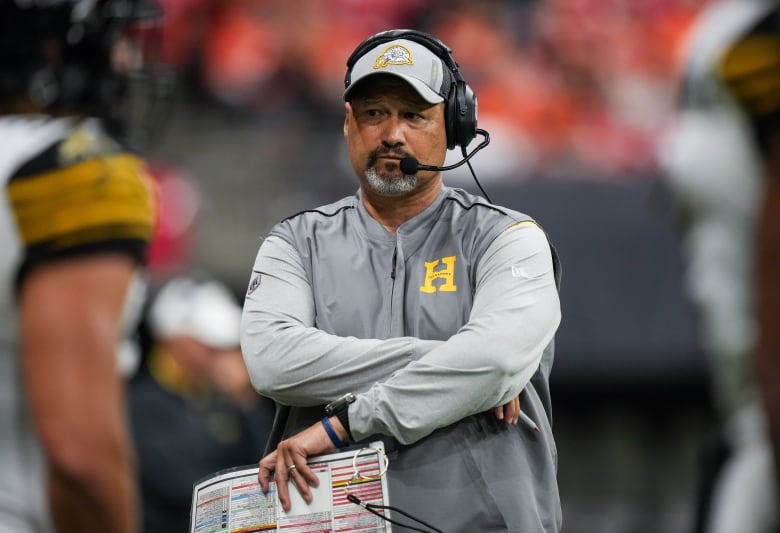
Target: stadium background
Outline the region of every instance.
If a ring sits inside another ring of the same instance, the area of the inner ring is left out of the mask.
[[[163,30],[162,57],[180,72],[168,123],[150,151],[165,199],[165,232],[154,251],[160,275],[191,267],[209,270],[242,295],[260,240],[273,223],[290,214],[352,193],[357,185],[345,157],[341,93],[345,59],[357,43],[374,32],[397,26],[430,30],[448,43],[479,100],[479,125],[491,133],[492,143],[471,161],[491,200],[530,213],[546,227],[563,260],[562,304],[564,316],[552,378],[555,424],[560,460],[559,474],[566,533],[683,533],[691,530],[696,510],[696,496],[713,424],[704,356],[697,341],[695,319],[685,298],[678,214],[659,167],[664,128],[673,117],[678,80],[676,53],[703,0],[165,0],[167,16]],[[445,182],[478,192],[465,166],[445,174]]]

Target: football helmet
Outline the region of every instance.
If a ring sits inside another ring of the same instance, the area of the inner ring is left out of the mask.
[[[172,70],[156,60],[162,31],[162,9],[156,0],[3,0],[0,4],[0,109],[3,113],[24,111],[97,116],[104,119],[108,127],[131,148],[140,149],[146,144],[168,107],[173,81]]]

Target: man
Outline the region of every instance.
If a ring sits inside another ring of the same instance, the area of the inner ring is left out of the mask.
[[[124,149],[105,130],[109,123],[82,115],[111,116],[111,125],[121,126],[117,96],[125,88],[115,66],[137,73],[142,57],[138,48],[121,38],[123,28],[136,13],[133,3],[110,1],[64,1],[30,2],[7,0],[0,3],[0,180],[3,198],[0,204],[0,388],[0,529],[3,533],[56,532],[136,533],[139,527],[133,455],[127,428],[122,378],[118,372],[117,353],[123,333],[130,330],[138,310],[139,269],[153,228],[154,202],[142,161]]]
[[[414,158],[427,165],[442,165],[448,147],[467,146],[476,132],[476,100],[445,45],[428,34],[407,30],[393,30],[373,36],[359,46],[349,60],[346,81],[344,135],[360,187],[356,195],[291,217],[276,225],[260,247],[247,294],[242,321],[242,350],[255,389],[282,404],[275,426],[283,439],[260,461],[259,482],[266,491],[273,475],[283,509],[290,509],[290,491],[297,490],[307,502],[318,480],[306,464],[306,458],[354,442],[384,441],[390,463],[387,474],[391,505],[444,531],[560,531],[561,517],[548,387],[554,335],[561,317],[556,282],[557,261],[544,232],[528,217],[445,185],[438,170],[401,170],[401,159]],[[539,432],[518,421],[520,395],[522,411],[538,424]],[[324,416],[323,405],[330,403],[330,416]]]
[[[180,275],[167,280],[152,298],[146,320],[150,337],[150,347],[145,358],[146,363],[130,383],[129,396],[132,434],[138,457],[145,533],[185,532],[188,528],[193,482],[221,469],[254,462],[260,449],[266,442],[273,418],[273,406],[270,400],[258,396],[252,389],[239,347],[239,325],[241,310],[232,293],[221,282],[202,275]]]
[[[691,297],[700,312],[703,343],[711,356],[714,402],[722,429],[720,437],[723,451],[710,476],[712,480],[702,495],[698,531],[712,533],[780,531],[777,458],[780,451],[780,332],[780,226],[778,219],[780,204],[780,98],[777,83],[780,72],[780,3],[776,0],[718,0],[701,13],[686,46],[683,67],[684,77],[678,116],[666,142],[665,160],[670,181],[679,199],[684,217]]]

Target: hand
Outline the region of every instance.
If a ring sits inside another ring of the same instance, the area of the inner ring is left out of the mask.
[[[498,420],[504,420],[507,424],[514,425],[518,423],[521,408],[520,397],[517,396],[504,405],[495,407],[491,410]]]
[[[306,503],[311,503],[312,497],[310,487],[316,487],[320,484],[318,478],[307,464],[307,458],[333,449],[333,445],[321,422],[318,422],[299,433],[287,439],[280,442],[276,450],[259,461],[258,481],[264,493],[268,492],[272,476],[275,481],[279,499],[284,511],[288,512],[291,506],[288,481],[293,482]]]

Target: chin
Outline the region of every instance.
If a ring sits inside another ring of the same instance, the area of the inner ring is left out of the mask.
[[[416,188],[418,180],[416,175],[404,175],[399,172],[397,175],[387,175],[379,176],[373,168],[368,168],[365,173],[365,176],[368,187],[375,193],[385,196],[402,196],[411,192]]]

